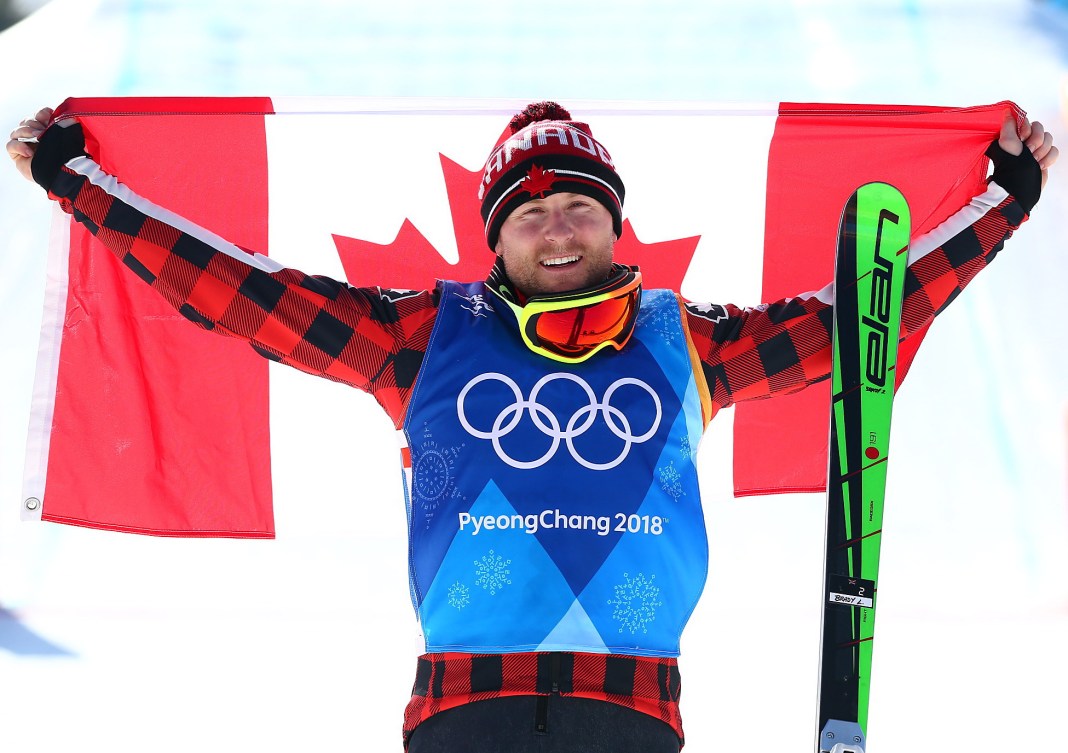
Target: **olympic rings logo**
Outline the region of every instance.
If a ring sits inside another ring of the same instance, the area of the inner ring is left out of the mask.
[[[555,455],[564,441],[572,457],[581,465],[592,470],[610,470],[624,461],[633,445],[644,443],[654,436],[662,421],[662,406],[658,395],[646,382],[633,378],[621,378],[612,383],[599,401],[590,385],[579,377],[569,373],[551,373],[541,378],[532,389],[529,398],[525,398],[516,382],[504,374],[489,372],[475,377],[467,383],[457,398],[457,414],[463,428],[474,437],[491,441],[498,457],[512,467],[525,470],[541,467]],[[502,409],[495,418],[491,429],[486,431],[473,427],[465,413],[465,401],[473,388],[488,380],[499,381],[511,389],[516,401]],[[532,460],[521,460],[511,457],[502,446],[501,440],[517,427],[525,414],[529,415],[535,426],[552,440],[549,448],[542,456]],[[598,463],[587,460],[576,448],[574,440],[589,430],[601,415],[612,434],[624,442],[619,455],[609,462]],[[655,416],[649,429],[640,435],[634,434],[629,420],[623,411],[611,404],[612,398],[618,389],[629,384],[645,391],[653,401]],[[547,407],[538,402],[539,393],[548,384],[558,380],[566,380],[576,383],[585,393],[588,404],[577,409],[567,420],[566,426],[562,426],[560,419]]]

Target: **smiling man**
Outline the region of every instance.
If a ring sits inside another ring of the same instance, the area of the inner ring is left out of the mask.
[[[106,173],[87,151],[81,125],[47,127],[53,113],[46,109],[16,127],[6,148],[18,170],[39,184],[127,266],[198,327],[239,339],[269,359],[368,391],[392,417],[403,446],[411,594],[425,643],[403,724],[409,753],[568,752],[677,753],[683,743],[678,663],[681,633],[703,589],[709,558],[694,457],[704,429],[717,411],[740,401],[791,393],[826,379],[830,368],[831,289],[754,307],[688,302],[671,290],[642,290],[640,271],[612,259],[621,230],[624,187],[608,152],[585,125],[554,103],[537,103],[516,116],[487,160],[479,195],[486,240],[497,259],[484,282],[441,281],[430,291],[389,291],[313,276],[246,252],[147,201]],[[958,231],[942,243],[917,242],[910,256],[901,337],[921,331],[986,266],[1032,209],[1058,150],[1038,123],[1006,124],[990,152],[996,166],[989,186],[944,225]],[[353,479],[338,479],[339,494],[353,495]]]

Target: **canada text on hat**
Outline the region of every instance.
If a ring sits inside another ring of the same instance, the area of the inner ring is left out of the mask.
[[[479,200],[483,199],[487,187],[493,182],[495,174],[500,173],[513,163],[518,152],[520,160],[543,152],[554,154],[565,152],[569,148],[583,152],[591,157],[599,159],[604,165],[614,170],[615,166],[610,156],[603,146],[592,137],[585,123],[542,122],[533,124],[510,137],[493,152],[487,162],[479,191]]]
[[[487,160],[479,191],[479,196],[488,244],[495,249],[500,227],[513,210],[529,200],[557,192],[579,193],[598,200],[610,211],[617,236],[621,233],[624,187],[609,153],[593,136],[588,125],[573,121],[566,110],[555,103],[544,102],[530,105],[510,122],[511,135],[504,134]]]

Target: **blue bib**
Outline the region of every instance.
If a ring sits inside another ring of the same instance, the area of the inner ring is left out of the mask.
[[[578,651],[677,657],[681,632],[703,589],[707,568],[707,544],[694,460],[703,427],[700,401],[677,297],[667,289],[644,292],[634,335],[622,351],[605,350],[582,364],[563,364],[534,353],[522,343],[513,313],[482,284],[445,283],[429,347],[410,403],[404,429],[411,456],[409,531],[411,588],[428,652]]]

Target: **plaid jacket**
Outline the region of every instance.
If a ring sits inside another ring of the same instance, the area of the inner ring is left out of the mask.
[[[432,330],[438,299],[436,290],[404,295],[377,287],[360,287],[282,267],[223,242],[215,247],[160,219],[158,209],[119,183],[106,187],[91,180],[104,174],[88,157],[69,162],[52,185],[50,196],[188,319],[203,328],[245,340],[264,357],[371,392],[399,428]],[[831,292],[830,288],[751,308],[713,304],[687,304],[688,324],[710,391],[712,413],[738,402],[795,392],[828,377],[830,366]],[[1019,204],[995,183],[990,189],[935,231],[913,243],[908,269],[901,335],[904,340],[924,327],[987,265],[1027,216]],[[946,228],[959,230],[946,237]]]
[[[611,702],[652,716],[670,725],[682,743],[683,731],[679,708],[681,685],[676,659],[560,652],[482,655],[456,653],[426,654],[419,657],[412,697],[405,711],[404,722],[405,744],[418,725],[435,714],[467,703],[507,696],[526,695],[548,696],[556,694]]]

